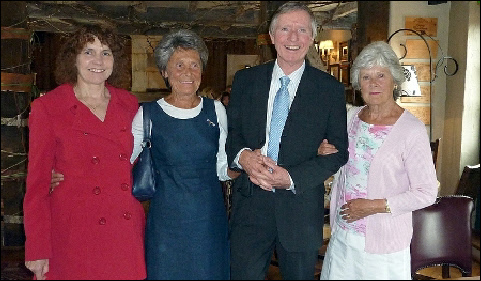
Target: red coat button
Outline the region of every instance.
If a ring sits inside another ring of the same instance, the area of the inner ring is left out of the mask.
[[[105,225],[106,223],[106,219],[103,217],[102,216],[99,220],[99,225]]]
[[[125,126],[121,128],[122,133],[123,132],[127,131],[127,126],[126,128]]]
[[[125,161],[130,159],[128,158],[127,154],[123,153],[121,153],[119,157],[121,161],[122,160]]]
[[[91,160],[92,163],[94,164],[98,164],[100,161],[98,157],[93,157]]]
[[[122,183],[121,186],[121,190],[125,191],[129,190],[129,184],[126,183]]]
[[[130,212],[125,212],[123,215],[124,219],[129,220],[130,220],[132,216]]]
[[[96,186],[93,190],[93,194],[98,195],[101,193],[101,190],[99,186]]]

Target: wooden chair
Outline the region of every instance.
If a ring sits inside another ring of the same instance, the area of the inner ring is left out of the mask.
[[[471,197],[475,202],[475,211],[474,216],[472,219],[472,224],[474,224],[472,234],[472,246],[479,251],[480,249],[480,240],[479,217],[480,213],[479,210],[480,206],[479,201],[480,189],[480,164],[472,166],[465,166],[464,168],[455,194],[459,195],[463,195]]]
[[[438,197],[434,204],[425,208],[417,210],[413,212],[413,235],[410,246],[411,254],[411,276],[415,279],[430,279],[425,276],[416,273],[417,271],[428,267],[442,266],[442,278],[449,278],[449,267],[452,266],[458,268],[464,277],[472,275],[471,216],[474,206],[473,199],[467,196],[455,195]]]
[[[476,200],[478,193],[480,185],[480,164],[473,166],[465,166],[464,168],[455,194],[468,196]]]
[[[430,143],[431,150],[432,154],[433,162],[436,169],[436,165],[438,156],[438,152],[440,144],[440,138],[437,138],[435,141]]]

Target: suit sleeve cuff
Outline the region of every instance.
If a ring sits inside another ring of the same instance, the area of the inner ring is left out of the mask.
[[[238,152],[238,153],[231,166],[231,168],[235,169],[239,169],[243,170],[242,166],[240,165],[239,160],[241,153],[245,150],[252,150],[248,148],[244,148],[242,149]]]

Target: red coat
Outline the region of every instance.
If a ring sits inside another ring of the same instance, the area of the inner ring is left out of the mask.
[[[133,137],[131,133],[131,125],[138,108],[137,99],[127,91],[108,86],[111,96],[104,122],[91,113],[87,107],[75,98],[72,85],[64,84],[31,103],[31,111],[29,119],[29,144],[27,186],[24,201],[24,218],[26,239],[25,250],[25,260],[50,259],[50,272],[46,274],[48,279],[142,279],[146,277],[144,253],[144,237],[145,215],[142,206],[131,194],[132,180],[130,158],[133,148]],[[52,168],[65,175],[65,180],[59,184],[51,194],[49,192]]]

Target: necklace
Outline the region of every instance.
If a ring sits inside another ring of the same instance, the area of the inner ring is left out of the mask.
[[[100,102],[98,105],[94,106],[84,100],[81,101],[93,112],[96,112],[96,110],[101,104]]]
[[[85,98],[78,97],[78,99],[88,107],[91,111],[91,112],[95,113],[98,107],[100,107],[104,102],[103,100],[95,106],[86,101]],[[74,87],[74,92],[77,93],[79,92],[78,88]],[[106,88],[104,88],[103,95],[105,98],[105,94]]]

